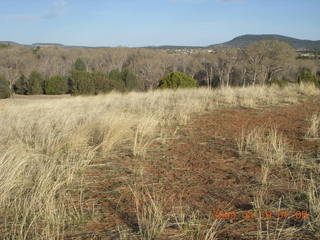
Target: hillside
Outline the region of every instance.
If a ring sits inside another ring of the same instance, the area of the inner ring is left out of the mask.
[[[21,45],[17,43],[12,41],[0,41],[0,45],[10,45],[14,46]]]
[[[221,47],[231,47],[242,48],[255,41],[264,40],[277,40],[282,41],[287,43],[297,50],[307,50],[320,49],[320,40],[316,41],[308,40],[303,40],[285,36],[280,35],[268,34],[257,35],[249,34],[245,34],[247,35],[242,35],[235,38],[230,41],[223,43],[219,44],[215,44],[207,46],[179,46],[174,45],[152,46],[141,47],[147,49],[163,49],[167,50],[174,49],[201,49]],[[65,48],[111,48],[109,47],[101,46],[97,47],[81,46],[66,45],[58,43],[34,43],[30,45],[20,44],[15,42],[9,41],[0,41],[0,44],[11,45],[21,45],[27,47],[34,47],[38,46],[43,47],[53,46],[57,46]]]
[[[277,40],[282,41],[287,43],[296,49],[320,49],[320,41],[304,40],[302,40],[285,36],[279,35],[266,34],[262,35],[243,35],[235,38],[230,41],[220,44],[212,45],[208,47],[233,47],[242,48],[255,41],[264,40]]]

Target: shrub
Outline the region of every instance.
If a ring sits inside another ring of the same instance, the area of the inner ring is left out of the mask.
[[[316,81],[316,76],[312,74],[311,70],[307,68],[302,68],[299,73],[298,77],[298,81],[299,83],[306,82],[311,82],[315,83]]]
[[[27,95],[29,90],[29,86],[27,78],[22,74],[18,80],[14,83],[13,88],[14,92],[18,94],[20,94]]]
[[[91,73],[91,78],[93,79],[95,87],[95,94],[104,93],[111,92],[109,91],[115,90],[123,92],[126,89],[122,80],[120,81],[109,79],[105,74],[101,73]]]
[[[3,48],[7,48],[11,46],[8,44],[0,43],[0,49]]]
[[[135,73],[130,70],[126,69],[125,68],[122,72],[122,79],[125,83],[125,85],[126,89],[130,91],[133,90],[144,90],[144,86],[143,82],[139,79],[138,78]]]
[[[11,95],[10,86],[9,88],[9,83],[4,77],[0,76],[0,99],[9,98]]]
[[[272,78],[271,83],[271,85],[276,85],[280,87],[281,88],[283,88],[287,86],[288,84],[289,83],[285,81],[285,80],[277,78]]]
[[[43,90],[41,86],[43,82],[43,78],[42,78],[41,74],[35,71],[33,71],[30,75],[28,81],[28,94],[34,95],[35,94],[43,94]]]
[[[45,93],[50,95],[63,94],[67,93],[68,89],[67,78],[64,76],[55,76],[46,80],[44,85],[44,89]]]
[[[173,72],[168,75],[163,79],[161,80],[159,84],[159,88],[170,88],[174,89],[181,88],[189,88],[196,87],[196,81],[191,77],[184,73],[180,72]]]
[[[117,69],[113,69],[115,70],[110,71],[108,75],[108,78],[112,80],[122,82],[124,85],[124,82],[122,78],[122,72]]]
[[[108,78],[114,82],[114,83],[117,82],[119,86],[123,86],[125,88],[130,91],[133,90],[144,90],[144,83],[139,79],[138,78],[135,73],[128,69],[124,69],[121,71],[117,70],[119,69],[114,69],[108,74]]]
[[[320,88],[320,78],[318,76],[318,72],[316,75],[312,74],[311,70],[307,68],[302,68],[300,71],[298,78],[298,83],[306,82],[309,83],[314,83],[316,87]]]
[[[71,76],[69,82],[72,82],[72,88],[71,93],[75,95],[82,94],[95,94],[95,85],[94,80],[92,76],[89,72],[81,71],[73,71],[71,74]]]

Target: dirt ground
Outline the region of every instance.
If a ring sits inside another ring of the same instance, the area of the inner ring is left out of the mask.
[[[132,156],[129,151],[120,151],[105,159],[94,163],[90,170],[86,173],[85,182],[84,201],[95,210],[89,214],[88,220],[77,227],[71,227],[67,239],[118,239],[118,226],[125,226],[133,233],[138,232],[138,227],[132,193],[128,186],[137,183],[152,187],[164,202],[165,211],[169,212],[180,207],[185,213],[196,212],[199,217],[210,219],[214,210],[233,210],[240,214],[253,209],[253,203],[256,192],[261,188],[261,159],[255,154],[239,155],[236,139],[242,132],[251,130],[256,127],[275,128],[282,133],[287,141],[290,151],[303,153],[304,159],[309,159],[317,165],[320,161],[320,141],[304,139],[308,124],[307,119],[314,113],[320,113],[320,102],[311,102],[285,106],[269,107],[256,109],[240,108],[234,108],[224,109],[193,116],[187,125],[173,127],[176,133],[165,141],[160,140],[153,143],[145,157],[137,158]],[[271,169],[270,176],[270,185],[266,192],[266,201],[270,209],[276,209],[281,198],[281,209],[287,209],[291,211],[308,210],[305,201],[296,185],[291,182],[295,179],[295,172],[287,166]],[[219,228],[218,239],[256,239],[259,223],[256,218],[250,219],[239,218],[234,220],[222,220]],[[292,218],[284,223],[285,228],[292,227],[298,231],[292,235],[293,239],[315,239],[315,235],[304,227],[306,220],[296,220]],[[173,226],[168,226],[161,239],[185,239],[175,237],[178,230]],[[276,224],[277,220],[273,218],[270,222],[270,228]]]

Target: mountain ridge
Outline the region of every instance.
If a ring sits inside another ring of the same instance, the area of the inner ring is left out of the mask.
[[[313,40],[299,39],[291,37],[281,35],[273,34],[247,34],[241,35],[236,37],[229,41],[222,43],[218,44],[214,44],[207,46],[183,46],[173,45],[153,46],[135,47],[138,48],[161,49],[195,49],[226,48],[230,47],[237,48],[242,48],[255,41],[264,40],[275,40],[282,41],[287,43],[297,50],[320,50],[320,40]],[[58,43],[40,43],[26,44],[22,44],[12,41],[0,41],[0,44],[19,46],[31,47],[31,48],[39,46],[40,47],[57,46],[67,48],[111,48],[107,46],[99,46],[95,47],[89,46],[80,46],[66,45]]]
[[[251,43],[255,41],[264,40],[275,40],[282,41],[287,43],[294,48],[298,50],[311,50],[316,49],[320,50],[320,40],[312,41],[314,40],[304,40],[286,36],[273,34],[245,34],[247,35],[242,35],[235,38],[227,42],[219,44],[210,45],[209,48],[218,47],[232,47],[241,48],[245,47]]]

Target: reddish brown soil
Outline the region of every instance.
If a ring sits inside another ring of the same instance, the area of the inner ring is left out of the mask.
[[[238,212],[251,209],[255,192],[261,187],[261,160],[254,154],[239,156],[235,139],[243,130],[250,130],[256,127],[277,128],[287,140],[291,151],[304,152],[304,157],[316,162],[320,154],[320,141],[311,141],[304,138],[308,124],[306,119],[314,113],[320,113],[320,103],[314,102],[278,107],[272,107],[257,109],[235,108],[218,110],[193,117],[187,125],[181,126],[174,137],[163,142],[157,142],[153,143],[145,158],[139,159],[123,152],[119,152],[108,158],[108,162],[102,160],[103,165],[94,167],[87,173],[90,180],[84,194],[87,202],[95,202],[96,219],[91,219],[71,234],[69,239],[117,239],[117,226],[126,225],[134,232],[138,231],[138,227],[131,192],[128,186],[137,180],[147,185],[153,185],[160,196],[166,203],[166,210],[170,210],[172,206],[181,207],[186,211],[194,211],[203,217],[209,217],[214,209],[232,209]],[[300,210],[305,209],[302,203],[291,199],[299,194],[291,182],[294,172],[287,167],[272,169],[270,176],[271,186],[268,191],[267,196],[270,206],[277,206],[280,197],[284,198],[282,207],[295,206]],[[219,233],[219,239],[256,239],[257,220],[243,220],[223,221]],[[302,231],[296,235],[297,239],[313,239],[312,235],[308,236],[308,232]],[[298,228],[304,224],[293,220],[289,225]],[[170,233],[176,229],[170,229],[163,235],[163,239],[170,239]],[[139,177],[135,170],[143,167],[143,178]]]

